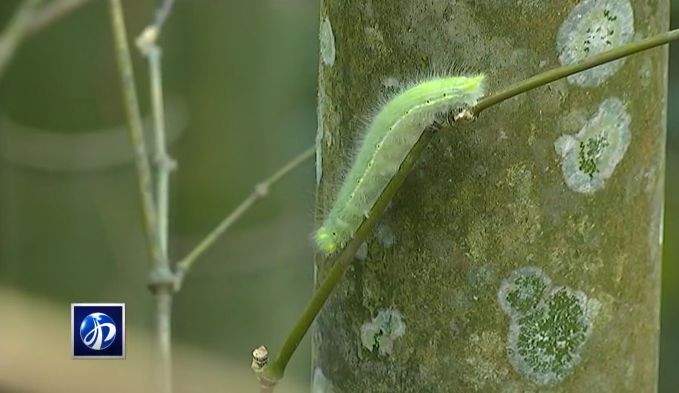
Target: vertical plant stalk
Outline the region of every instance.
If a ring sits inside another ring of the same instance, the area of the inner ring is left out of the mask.
[[[158,362],[160,382],[160,393],[171,393],[171,350],[170,331],[172,296],[174,285],[174,277],[169,268],[169,264],[163,248],[161,231],[158,226],[158,219],[156,207],[153,198],[151,169],[148,160],[148,155],[143,136],[141,118],[135,84],[123,13],[120,0],[109,0],[114,40],[116,53],[120,75],[129,133],[137,172],[140,199],[149,249],[153,265],[149,285],[156,298],[157,316]]]
[[[157,316],[157,334],[159,349],[159,362],[160,392],[168,393],[172,392],[171,328],[172,293],[179,288],[184,273],[192,264],[216,239],[223,232],[247,211],[254,202],[267,195],[269,188],[314,154],[314,149],[310,148],[285,165],[270,177],[256,186],[252,195],[232,213],[190,254],[178,264],[178,274],[173,274],[170,268],[167,250],[167,228],[169,173],[174,165],[166,150],[160,57],[160,50],[155,44],[161,27],[158,21],[164,22],[173,0],[166,0],[157,18],[156,23],[145,29],[136,41],[138,45],[149,59],[152,93],[156,151],[156,163],[158,167],[157,188],[157,211],[153,198],[151,171],[142,132],[141,119],[122,10],[120,0],[109,0],[114,33],[114,37],[121,78],[130,138],[134,153],[145,227],[150,251],[154,266],[150,279],[150,286],[156,298]]]
[[[164,393],[171,393],[173,389],[172,386],[172,350],[171,321],[173,297],[173,291],[169,289],[167,290],[159,291],[155,294],[156,302],[156,318],[158,341],[158,363],[157,365],[159,392]]]
[[[169,181],[170,173],[175,167],[175,163],[168,154],[166,146],[166,131],[165,127],[161,69],[161,51],[158,47],[154,45],[148,55],[150,70],[152,93],[152,102],[154,123],[155,127],[156,147],[157,185],[157,190],[158,222],[160,241],[165,263],[168,264],[169,197]]]
[[[173,0],[165,0],[157,14],[153,24],[147,27],[137,38],[136,43],[141,53],[146,57],[148,62],[151,93],[151,103],[153,122],[155,146],[154,152],[155,178],[155,183],[157,239],[160,253],[159,259],[152,274],[150,284],[156,298],[156,320],[158,340],[158,381],[160,393],[172,393],[172,351],[171,322],[173,295],[176,285],[176,279],[170,266],[168,246],[169,228],[169,197],[170,175],[177,165],[167,152],[164,101],[162,79],[162,51],[157,42],[162,26],[170,12],[173,4]]]
[[[149,70],[151,86],[151,96],[154,125],[155,147],[155,157],[154,161],[156,168],[156,202],[158,210],[158,232],[160,245],[163,256],[164,262],[169,270],[168,253],[169,209],[169,180],[171,171],[175,169],[176,165],[175,161],[167,153],[165,120],[162,84],[161,50],[157,45],[153,44],[148,49],[145,54],[149,63]]]
[[[156,186],[157,226],[161,256],[158,273],[174,282],[173,276],[169,262],[168,244],[169,222],[169,185],[170,173],[175,167],[175,163],[167,153],[161,69],[161,49],[153,43],[146,53],[149,64],[149,70],[151,86],[151,96],[154,125],[155,146]],[[168,393],[172,391],[171,323],[173,287],[156,292],[157,302],[157,322],[160,357],[159,377],[160,391]]]
[[[43,0],[24,0],[18,7],[5,29],[0,37],[0,75],[1,77],[18,47],[28,31],[32,20],[37,12],[40,4]]]
[[[157,220],[155,207],[152,194],[152,177],[148,157],[147,150],[143,136],[141,118],[136,90],[125,25],[120,0],[109,0],[116,54],[120,75],[129,136],[132,147],[137,174],[140,200],[144,217],[144,225],[148,239],[149,249],[152,259],[156,265],[160,261],[162,254],[156,224]]]
[[[141,52],[148,59],[151,91],[151,102],[154,130],[155,147],[154,162],[156,169],[156,187],[155,191],[157,211],[157,231],[161,257],[156,272],[161,282],[171,282],[173,286],[164,286],[155,293],[157,300],[157,322],[160,362],[158,372],[160,391],[167,393],[172,391],[171,317],[172,313],[172,298],[176,281],[170,266],[168,248],[169,226],[169,197],[170,175],[177,165],[167,152],[165,117],[162,81],[161,49],[156,43],[161,27],[155,25],[146,29],[137,39],[137,44]]]

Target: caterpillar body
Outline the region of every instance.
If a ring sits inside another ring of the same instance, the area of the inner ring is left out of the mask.
[[[315,242],[320,251],[329,254],[344,246],[352,237],[389,182],[396,173],[410,151],[426,128],[432,125],[444,115],[462,107],[473,106],[484,93],[484,75],[458,76],[429,79],[405,89],[383,105],[374,118],[370,121],[351,168],[347,174],[333,205],[322,225],[315,233]]]

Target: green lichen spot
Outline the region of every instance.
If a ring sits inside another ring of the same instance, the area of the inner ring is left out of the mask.
[[[565,287],[552,288],[549,279],[538,267],[525,267],[517,270],[504,282],[499,292],[501,306],[511,319],[507,343],[507,353],[511,363],[517,371],[534,383],[540,385],[552,385],[560,382],[571,373],[580,360],[580,353],[592,330],[592,322],[597,312],[596,301],[587,299],[584,293]]]
[[[364,323],[361,328],[361,341],[363,346],[370,351],[376,351],[381,356],[391,355],[393,351],[394,341],[405,333],[405,324],[399,311],[392,309],[387,309],[378,311],[377,316],[373,318],[371,322]]]
[[[586,303],[582,294],[577,292],[572,292],[565,288],[561,288],[552,293],[547,304],[536,312],[526,315],[514,323],[510,332],[508,352],[514,366],[534,382],[541,385],[554,383],[562,381],[579,361],[580,357],[579,353],[589,334],[590,327],[586,315]]]
[[[596,114],[592,116],[576,135],[563,135],[555,141],[555,149],[562,159],[562,171],[565,183],[572,190],[581,193],[593,193],[603,188],[626,152],[631,140],[631,116],[626,110],[625,105],[619,98],[611,97],[605,99],[600,105]]]
[[[504,311],[513,318],[518,318],[532,312],[542,303],[545,296],[551,285],[551,281],[539,268],[533,267],[525,267],[517,270],[506,280],[503,283],[499,292],[499,298],[500,304]]]
[[[593,178],[594,174],[599,173],[598,161],[600,158],[605,148],[609,146],[609,143],[604,135],[598,135],[589,138],[584,141],[580,141],[578,155],[579,169],[588,175]]]

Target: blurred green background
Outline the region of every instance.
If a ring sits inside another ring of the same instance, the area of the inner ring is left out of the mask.
[[[42,359],[42,367],[67,367],[55,375],[48,391],[56,391],[71,378],[85,378],[82,363],[72,366],[68,344],[68,315],[70,302],[126,302],[128,326],[141,342],[138,347],[127,345],[129,363],[151,350],[144,343],[153,327],[153,299],[145,286],[149,268],[141,225],[134,170],[126,138],[106,1],[95,0],[25,41],[0,81],[0,392],[43,391],[31,381],[31,356]],[[252,190],[253,185],[314,142],[316,127],[316,99],[318,3],[306,0],[227,1],[207,0],[178,0],[162,36],[171,154],[180,163],[172,178],[170,254],[176,261]],[[314,164],[309,160],[253,209],[196,264],[175,300],[174,339],[185,350],[177,350],[177,377],[190,386],[184,391],[202,391],[211,387],[198,366],[208,364],[229,377],[222,391],[235,391],[233,386],[256,386],[249,370],[250,350],[261,343],[277,347],[301,311],[312,291],[312,257],[309,236],[313,228]],[[678,392],[679,336],[679,178],[674,171],[679,167],[679,43],[671,49],[668,136],[660,392]],[[124,1],[130,37],[135,36],[152,18],[157,1]],[[290,365],[287,384],[307,386],[310,367],[308,337]],[[148,113],[147,66],[135,50],[133,54],[143,112]],[[0,26],[5,26],[18,1],[0,1]],[[51,321],[52,316],[61,322],[47,333],[30,327]],[[673,0],[673,26],[679,27],[679,0]],[[47,342],[56,344],[53,352],[42,353]],[[9,300],[27,307],[9,308]],[[2,327],[16,335],[22,333],[27,337],[10,337]],[[145,366],[133,372],[147,373]],[[22,351],[31,355],[20,360]]]

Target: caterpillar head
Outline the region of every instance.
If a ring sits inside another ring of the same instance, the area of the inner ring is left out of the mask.
[[[325,227],[320,227],[315,235],[315,241],[319,250],[323,251],[324,253],[329,254],[337,250],[337,236],[336,232],[329,230]]]

